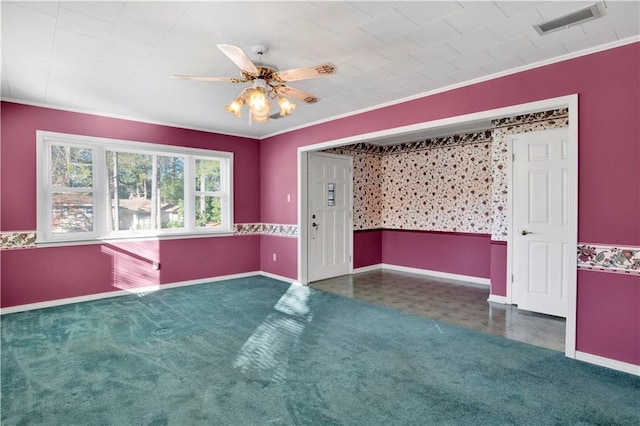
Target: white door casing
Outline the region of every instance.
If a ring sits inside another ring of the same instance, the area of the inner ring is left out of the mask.
[[[352,157],[320,153],[310,153],[308,157],[308,176],[307,180],[308,190],[307,244],[308,268],[307,273],[309,282],[347,274],[351,272],[352,266]]]
[[[512,221],[513,263],[512,302],[522,309],[567,318],[568,310],[568,288],[570,275],[575,267],[575,248],[570,247],[570,222],[569,205],[572,195],[570,182],[571,154],[568,128],[563,128],[513,135],[510,139],[513,155],[512,176],[513,187],[512,191],[513,209]]]

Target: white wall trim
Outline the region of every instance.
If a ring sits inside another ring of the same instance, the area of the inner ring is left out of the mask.
[[[575,351],[575,359],[581,361],[616,370],[631,374],[636,376],[640,376],[640,366],[595,355],[579,351]]]
[[[506,296],[502,296],[491,294],[490,294],[488,299],[486,300],[489,302],[497,303],[502,304],[510,304]]]
[[[131,290],[120,290],[95,294],[74,297],[14,306],[3,308],[0,309],[0,315],[8,314],[32,310],[52,307],[70,304],[123,296],[134,294],[142,295],[161,290],[180,287],[203,284],[240,278],[244,278],[259,275],[264,275],[265,273],[259,271],[235,274],[192,280],[142,287]],[[272,278],[285,281],[287,279],[272,276]]]
[[[355,274],[373,271],[380,270],[382,269],[382,264],[374,264],[376,265],[371,265],[363,267],[361,267],[353,269],[353,274]]]
[[[298,211],[298,226],[297,267],[297,277],[299,282],[305,285],[308,284],[308,267],[307,260],[308,242],[307,240],[308,236],[307,232],[308,228],[308,193],[307,189],[308,185],[308,153],[298,147],[297,152],[297,181],[298,203],[297,207]]]
[[[490,278],[485,278],[451,273],[408,267],[395,265],[382,263],[381,266],[382,269],[392,270],[417,274],[427,276],[446,279],[454,280],[483,285],[490,286]]]
[[[258,274],[265,277],[285,282],[293,284],[301,284],[296,280],[292,279],[288,277],[282,276],[276,274],[268,273],[270,272],[259,271]]]

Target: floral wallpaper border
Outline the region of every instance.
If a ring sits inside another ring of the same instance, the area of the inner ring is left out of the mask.
[[[0,250],[18,249],[29,248],[36,248],[36,231],[12,231],[10,232],[4,232],[0,233]]]
[[[450,147],[491,141],[491,129],[481,131],[466,133],[462,133],[450,136],[440,137],[410,142],[381,146],[381,154],[386,155],[398,153],[405,153],[424,150],[433,148]]]
[[[640,275],[640,247],[636,247],[605,245],[583,243],[579,243],[577,250],[577,265],[579,269]]]
[[[388,145],[377,145],[365,142],[342,146],[335,148],[329,148],[322,151],[322,152],[343,154],[346,151],[380,155],[386,155],[411,152],[434,148],[449,147],[483,142],[487,141],[490,142],[492,137],[491,129],[481,131],[462,133],[454,135],[414,141]]]
[[[245,224],[234,224],[234,233],[241,236],[254,235],[262,235],[277,236],[291,238],[298,238],[298,225],[284,224],[253,223],[252,223]]]
[[[566,119],[568,115],[568,108],[559,108],[561,109],[550,110],[522,115],[513,116],[492,120],[492,128],[508,127],[509,126],[529,124],[541,121],[552,121]]]
[[[254,235],[264,235],[277,236],[291,238],[298,238],[298,225],[292,225],[273,224],[255,223],[248,223],[246,224],[234,224],[234,234],[239,236]],[[10,231],[0,233],[0,250],[12,250],[19,249],[36,248],[36,231]]]

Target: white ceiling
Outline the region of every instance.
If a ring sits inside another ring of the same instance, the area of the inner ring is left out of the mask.
[[[170,2],[112,1],[105,2],[49,1],[1,1],[2,68],[1,95],[5,99],[251,137],[260,138],[447,87],[613,43],[637,38],[640,33],[640,1],[598,1],[601,18],[540,37],[531,26],[593,4],[585,1],[412,1],[396,2],[376,1],[212,2],[194,1]],[[190,74],[223,77],[241,77],[238,68],[215,45],[222,43],[238,45],[254,59],[251,46],[260,42],[271,48],[263,59],[284,70],[333,61],[339,73],[328,77],[288,83],[321,99],[311,106],[300,102],[292,116],[263,123],[249,124],[246,111],[240,120],[223,109],[246,85],[170,80],[171,74]]]

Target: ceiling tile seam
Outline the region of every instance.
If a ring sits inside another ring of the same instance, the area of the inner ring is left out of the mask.
[[[497,7],[502,14],[504,19],[509,19],[509,16],[500,8],[497,5],[494,1],[488,2],[483,2],[472,2],[475,4],[469,8],[464,8],[461,10],[470,10],[474,7],[479,7],[478,4],[492,4]],[[461,34],[463,35],[466,33],[459,29],[453,24],[443,17],[442,20],[444,21],[453,28]],[[462,11],[457,11],[447,16],[450,17]],[[471,33],[479,29],[474,29],[468,33]],[[494,21],[493,24],[499,23],[499,21]],[[481,27],[486,29],[486,26]]]
[[[104,22],[110,25],[110,29],[109,33],[105,39],[103,44],[100,50],[101,52],[107,50],[115,52],[114,50],[105,48],[109,39],[113,36],[113,32],[115,28],[117,23],[122,16],[123,11],[125,6],[123,5],[119,10],[117,18],[112,22],[88,15],[81,13],[76,10],[64,7],[64,5],[59,2],[58,5],[58,10],[65,9],[78,14],[85,16]],[[93,80],[89,77],[82,86],[82,91],[86,92],[87,88],[91,85]],[[87,36],[94,38],[98,38],[92,36],[75,31],[71,29],[67,29],[67,31]],[[56,18],[56,30],[58,26],[57,21],[59,16],[59,12]],[[69,109],[69,111],[74,112],[82,112],[80,111],[74,111],[73,109]],[[100,62],[98,58],[95,62]],[[53,38],[55,41],[55,33]],[[54,50],[52,47],[52,55]],[[45,93],[48,91],[46,89]]]
[[[53,37],[51,38],[51,42],[49,56],[49,65],[47,68],[47,76],[45,89],[43,95],[43,102],[45,102],[48,97],[50,78],[53,66],[53,58],[56,36],[58,31],[58,27],[59,13],[61,6],[59,2],[56,8],[57,12],[55,18],[55,24],[53,33]]]
[[[439,14],[434,14],[434,19],[427,21],[422,21],[420,22],[413,20],[411,16],[407,15],[400,10],[398,10],[395,5],[391,8],[406,18],[413,22],[420,27],[430,24],[438,20],[452,15],[463,10],[464,10],[464,6],[463,6],[457,1],[450,1],[456,4],[461,8],[458,10],[454,10],[447,13]]]

